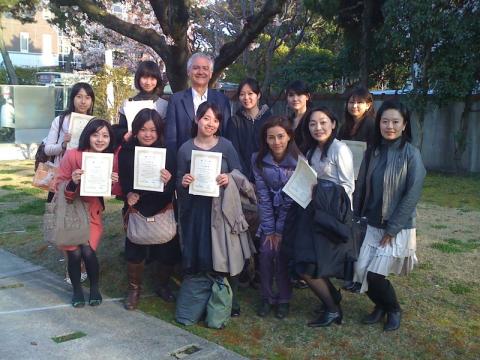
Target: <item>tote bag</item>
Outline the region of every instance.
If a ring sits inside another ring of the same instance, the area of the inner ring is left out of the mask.
[[[75,246],[88,243],[90,236],[90,228],[89,209],[88,204],[82,201],[80,197],[76,197],[74,201],[70,203],[66,200],[64,193],[67,182],[64,182],[59,185],[58,190],[50,203],[46,203],[46,206],[43,220],[44,240],[57,246]]]

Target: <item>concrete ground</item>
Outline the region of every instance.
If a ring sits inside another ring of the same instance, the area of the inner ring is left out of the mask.
[[[226,349],[163,321],[138,311],[125,311],[119,299],[106,298],[100,307],[86,306],[80,309],[75,309],[70,305],[71,287],[65,283],[61,277],[41,267],[24,260],[0,248],[0,360],[19,359],[187,359],[245,359]]]

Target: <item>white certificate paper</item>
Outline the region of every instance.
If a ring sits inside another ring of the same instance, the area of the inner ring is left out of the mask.
[[[113,166],[113,154],[109,153],[104,153],[82,152],[82,169],[84,172],[81,177],[80,188],[80,196],[94,196],[98,197],[107,196],[111,196],[111,192],[112,182],[111,178]]]
[[[353,157],[354,172],[355,180],[357,180],[357,178],[359,171],[364,155],[365,151],[367,147],[367,143],[365,142],[360,141],[342,140],[349,148],[351,150]]]
[[[194,181],[189,185],[189,194],[213,197],[219,197],[219,188],[216,179],[221,172],[222,157],[222,153],[216,152],[192,150],[190,174],[194,177]]]
[[[132,131],[132,123],[135,117],[138,113],[141,110],[146,108],[149,109],[155,109],[155,106],[153,100],[143,100],[141,101],[126,101],[124,105],[124,112],[127,120],[128,130],[128,131]]]
[[[69,129],[68,131],[71,135],[71,140],[67,144],[67,149],[77,148],[79,144],[80,135],[85,127],[88,123],[93,117],[93,116],[72,112],[70,115],[69,125]]]
[[[317,184],[317,174],[315,170],[311,168],[305,159],[299,158],[297,164],[296,168],[294,172],[284,187],[283,191],[302,207],[306,208],[312,199],[312,187]]]
[[[160,171],[165,168],[166,158],[166,148],[157,148],[136,146],[135,149],[134,172],[134,189],[160,192],[164,192],[164,184],[161,179]]]

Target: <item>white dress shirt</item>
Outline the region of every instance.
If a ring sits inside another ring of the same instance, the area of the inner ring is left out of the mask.
[[[192,93],[194,109],[194,114],[196,118],[196,116],[197,110],[200,104],[206,101],[207,101],[208,93],[208,88],[203,95],[201,95],[192,88]]]

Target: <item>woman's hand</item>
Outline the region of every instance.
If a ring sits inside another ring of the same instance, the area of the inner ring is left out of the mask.
[[[194,180],[194,177],[190,174],[188,173],[184,175],[182,179],[182,186],[185,188],[189,186]]]
[[[228,185],[229,179],[227,174],[221,174],[217,176],[216,180],[218,185],[226,187]]]
[[[118,173],[114,172],[112,172],[111,177],[112,183],[116,183],[120,180],[119,179]]]
[[[138,201],[140,197],[140,195],[136,193],[132,192],[131,192],[127,194],[127,202],[129,206],[134,206]]]
[[[77,169],[73,171],[71,177],[72,175],[72,181],[77,185],[78,185],[81,179],[81,175],[85,172],[84,171],[80,169]]]
[[[164,169],[163,168],[160,172],[162,182],[166,185],[170,180],[172,176],[171,177],[171,173],[168,170]]]
[[[71,134],[69,133],[65,133],[63,138],[63,142],[66,143],[70,142],[71,140]]]
[[[275,234],[270,234],[272,235],[267,235],[265,238],[264,243],[268,243],[271,250],[273,250],[277,251],[282,238],[281,235]]]
[[[380,247],[384,247],[390,245],[393,239],[393,236],[389,235],[390,234],[385,234],[380,242]]]
[[[126,142],[130,141],[128,140],[132,137],[132,133],[133,132],[129,131],[125,133],[123,137],[124,141]]]

